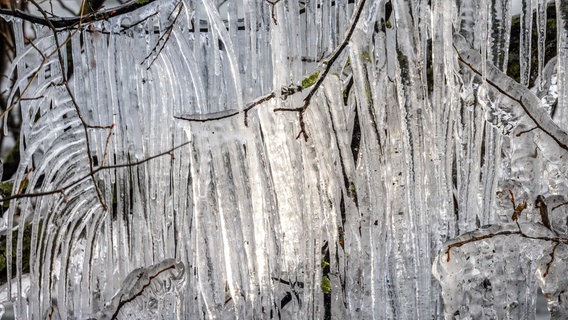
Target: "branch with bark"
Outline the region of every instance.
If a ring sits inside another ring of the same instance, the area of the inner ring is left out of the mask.
[[[535,125],[558,144],[562,149],[568,150],[568,134],[557,125],[546,111],[542,107],[540,101],[537,96],[526,87],[520,84],[506,74],[490,63],[483,64],[483,60],[481,54],[470,47],[465,38],[459,34],[454,34],[454,48],[458,55],[458,60],[479,76],[483,77],[486,82],[500,93],[518,103],[529,118],[533,121]],[[487,70],[484,74],[479,70]]]
[[[48,16],[44,15],[45,10],[41,9],[42,16],[34,15],[18,9],[0,9],[0,15],[2,15],[19,18],[32,23],[49,27],[58,30],[72,28],[83,23],[89,23],[97,21],[107,20],[113,17],[132,12],[148,5],[156,1],[157,0],[131,0],[123,5],[108,9],[96,11],[85,15],[81,15],[77,17],[68,17]]]

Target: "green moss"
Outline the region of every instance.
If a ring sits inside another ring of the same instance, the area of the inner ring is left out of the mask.
[[[362,58],[367,61],[370,62],[371,62],[371,57],[369,52],[368,51],[364,51],[363,53],[362,51]]]
[[[322,275],[321,285],[321,289],[324,294],[328,294],[331,293],[332,289],[332,284],[328,276],[324,275],[323,277]]]
[[[391,27],[392,29],[392,24],[390,20],[387,20],[386,23],[386,27],[390,29]]]
[[[330,266],[329,261],[328,263],[325,259],[321,259],[321,268],[323,269]]]
[[[352,183],[350,183],[348,191],[352,193],[356,192],[356,188],[354,184]]]
[[[7,196],[11,194],[12,193],[13,185],[13,181],[7,181],[5,182],[1,182],[0,185],[0,192],[1,192],[3,196]]]
[[[310,75],[302,80],[302,88],[305,89],[315,84],[319,76],[320,72],[321,71],[318,71]]]
[[[32,223],[26,223],[24,229],[22,248],[22,273],[29,273],[29,266],[30,252],[32,233],[33,227]],[[6,248],[7,242],[7,238],[4,234],[0,238],[0,284],[6,283],[7,279],[7,253]],[[18,230],[14,230],[12,233],[12,269],[14,273],[16,269],[15,260],[17,252]],[[41,233],[42,226],[40,223],[38,231],[38,234]]]

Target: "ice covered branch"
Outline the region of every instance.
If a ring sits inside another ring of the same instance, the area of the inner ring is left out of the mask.
[[[518,230],[509,230],[481,235],[477,236],[471,235],[467,235],[467,238],[447,245],[446,249],[447,261],[449,262],[451,258],[450,253],[451,249],[461,247],[464,245],[500,236],[506,236],[517,235],[527,239],[535,240],[546,241],[552,242],[558,244],[568,244],[568,238],[558,237],[540,236],[530,235],[523,231],[520,224],[517,221],[516,223]],[[465,235],[461,237],[465,237]]]
[[[152,281],[167,271],[179,269],[179,273],[183,272],[184,264],[173,259],[167,259],[154,265],[145,268],[143,267],[133,270],[124,280],[122,284],[121,289],[113,298],[103,311],[99,312],[96,316],[97,319],[116,319],[124,306],[142,295],[145,291],[152,283]]]
[[[183,114],[175,115],[174,118],[187,121],[194,122],[206,122],[224,119],[232,117],[237,115],[243,111],[245,115],[245,126],[247,123],[246,116],[249,111],[254,108],[272,99],[276,96],[274,92],[272,92],[248,104],[242,111],[238,110],[231,109],[224,111],[216,112],[203,115],[189,114]]]
[[[552,119],[541,106],[540,100],[529,89],[515,81],[506,74],[490,63],[485,64],[486,71],[485,75],[479,70],[483,70],[482,57],[480,53],[470,47],[465,38],[458,34],[454,34],[454,47],[458,55],[458,59],[475,73],[480,76],[484,76],[487,83],[501,93],[519,104],[530,119],[534,122],[537,127],[550,137],[562,148],[568,151],[568,134],[555,124]]]

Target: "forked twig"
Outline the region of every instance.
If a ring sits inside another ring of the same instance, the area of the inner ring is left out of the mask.
[[[336,61],[347,46],[354,32],[360,18],[366,0],[361,0],[355,12],[354,17],[344,40],[334,52],[328,61],[323,72],[320,73],[318,78],[314,85],[305,98],[304,98],[302,107],[292,108],[277,108],[273,110],[276,111],[298,112],[299,116],[300,130],[296,138],[297,139],[302,135],[307,142],[308,136],[305,125],[304,115],[310,104],[311,100],[322,84]]]
[[[102,193],[94,177],[93,171],[94,165],[88,129],[92,128],[97,129],[110,129],[113,125],[105,126],[99,126],[89,125],[85,119],[73,93],[67,81],[65,73],[63,71],[65,66],[63,57],[60,50],[57,50],[57,57],[62,71],[61,76],[63,80],[62,83],[66,90],[70,98],[79,119],[83,127],[86,146],[87,155],[89,163],[90,173],[91,178],[100,203],[104,211],[108,211],[108,207],[104,199]],[[59,43],[57,35],[58,31],[48,19],[47,13],[33,0],[29,0],[40,12],[43,15],[54,35],[54,41],[57,48],[63,47]]]
[[[275,7],[281,0],[264,0],[271,5],[271,16],[274,24],[276,25],[279,23],[277,23]]]
[[[179,1],[175,8],[173,9],[172,14],[179,5],[179,9],[172,22],[167,28],[167,30],[160,36],[156,45],[145,58],[142,62],[141,65],[145,63],[151,57],[154,52],[157,52],[148,66],[146,70],[149,70],[153,64],[155,62],[166,45],[171,36],[171,32],[172,32],[175,24],[182,11],[184,5],[182,1]],[[162,43],[160,47],[159,45],[160,43]],[[158,47],[159,46],[159,50]]]

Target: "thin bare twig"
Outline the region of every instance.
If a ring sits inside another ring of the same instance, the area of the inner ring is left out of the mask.
[[[271,5],[271,16],[274,24],[277,25],[276,13],[275,8],[276,4],[277,4],[282,0],[264,0]]]
[[[16,194],[2,198],[0,198],[0,202],[11,201],[9,200],[24,198],[32,198],[46,196],[60,193],[65,196],[65,191],[74,186],[93,176],[99,172],[104,170],[108,170],[129,167],[133,167],[141,165],[152,160],[163,156],[172,154],[172,152],[187,145],[191,143],[190,141],[184,143],[166,151],[144,159],[139,161],[122,164],[111,165],[101,166],[96,168],[92,171],[60,188],[48,191],[41,192],[20,194]]]
[[[450,262],[450,250],[453,248],[460,247],[466,244],[500,236],[518,235],[528,239],[535,240],[547,241],[557,243],[568,244],[568,239],[559,237],[536,237],[525,234],[520,227],[521,226],[517,223],[519,230],[517,231],[505,231],[484,235],[461,241],[448,245],[446,251],[447,257],[447,261]]]
[[[451,244],[447,246],[446,255],[447,253],[447,262],[449,262],[451,258],[450,253],[450,249],[460,247],[466,244],[479,241],[486,239],[493,238],[499,236],[520,235],[520,231],[502,231],[504,232],[500,232],[471,238],[466,240]]]
[[[172,14],[179,5],[179,9],[172,22],[167,28],[167,30],[159,37],[158,41],[154,47],[141,63],[142,66],[150,57],[155,51],[156,53],[149,65],[148,64],[147,70],[149,70],[153,64],[155,62],[166,45],[171,36],[171,32],[172,32],[175,24],[182,11],[184,5],[182,1],[179,1],[175,8],[173,9]],[[162,43],[159,49],[158,48],[158,44]]]
[[[557,205],[551,209],[551,212],[563,206],[568,205],[568,202],[563,202],[565,203],[562,203],[558,205]]]
[[[518,137],[519,137],[524,134],[527,133],[528,133],[537,129],[539,129],[539,127],[533,127],[533,128],[526,130],[521,131],[515,135]]]
[[[229,118],[244,112],[245,116],[245,125],[248,126],[247,116],[249,111],[255,107],[265,102],[270,100],[275,97],[275,93],[273,92],[248,104],[242,111],[238,110],[230,110],[227,112],[221,112],[203,116],[201,115],[175,115],[174,118],[187,121],[194,122],[206,122],[224,119]]]
[[[557,247],[561,244],[560,243],[556,243],[552,250],[550,254],[551,258],[549,262],[547,264],[546,269],[543,275],[543,277],[546,277],[548,274],[550,270],[550,268],[555,259],[555,255]]]

